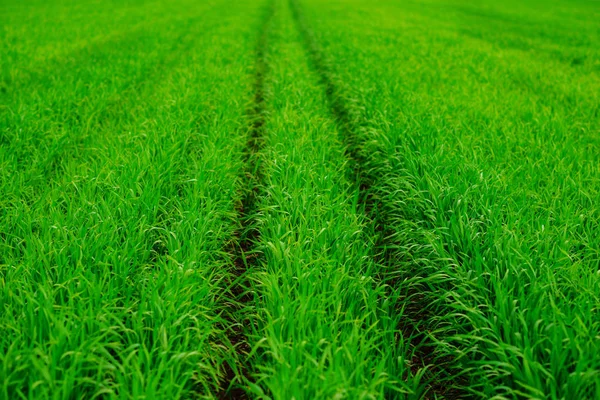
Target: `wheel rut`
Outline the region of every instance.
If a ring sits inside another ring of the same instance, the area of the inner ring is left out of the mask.
[[[349,162],[349,176],[359,193],[359,199],[372,231],[377,234],[375,244],[378,250],[375,256],[375,262],[382,267],[382,273],[378,278],[395,290],[407,274],[399,274],[399,267],[397,249],[402,246],[392,228],[393,220],[390,215],[399,213],[398,206],[387,202],[385,198],[389,191],[401,192],[401,188],[394,188],[382,180],[380,172],[372,168],[372,154],[367,154],[363,148],[365,140],[358,132],[368,125],[349,107],[331,66],[315,38],[311,28],[305,18],[299,0],[288,0],[294,20],[301,35],[309,61],[320,80],[329,103],[331,115],[338,126],[342,141],[346,147],[346,156]],[[422,398],[445,398],[450,399],[469,398],[468,393],[463,389],[467,384],[461,376],[457,361],[436,353],[436,347],[428,332],[434,328],[432,322],[436,315],[432,308],[427,305],[428,298],[425,293],[429,290],[423,286],[403,288],[403,304],[399,304],[397,308],[403,315],[404,322],[399,328],[404,338],[412,344],[411,368],[414,375],[425,372],[424,378],[429,382]],[[446,377],[446,370],[451,370],[450,379]],[[421,271],[408,271],[417,274]]]
[[[236,208],[239,224],[228,251],[233,261],[232,280],[229,285],[232,309],[224,315],[228,323],[226,328],[228,338],[237,354],[235,358],[239,361],[238,365],[225,364],[225,375],[220,385],[221,391],[216,395],[220,399],[242,400],[249,398],[243,386],[251,380],[249,367],[246,359],[251,349],[243,329],[249,321],[246,313],[251,307],[252,296],[246,280],[246,272],[259,262],[260,254],[256,249],[256,245],[260,240],[260,232],[257,224],[256,215],[260,193],[260,186],[263,179],[263,172],[260,164],[261,152],[265,143],[265,124],[266,120],[265,101],[265,78],[268,73],[268,64],[266,60],[269,40],[269,34],[275,10],[275,0],[268,1],[260,27],[259,37],[255,51],[253,94],[252,101],[246,111],[247,129],[246,143],[242,153],[243,167],[238,190],[240,200]]]

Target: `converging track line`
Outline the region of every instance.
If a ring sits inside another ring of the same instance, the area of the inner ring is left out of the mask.
[[[322,84],[330,105],[331,113],[338,126],[350,166],[350,174],[359,193],[359,199],[363,205],[365,214],[371,225],[372,231],[377,233],[375,262],[384,268],[379,278],[390,285],[394,291],[398,280],[398,257],[394,250],[403,244],[397,243],[391,232],[392,223],[386,214],[395,208],[375,194],[378,186],[385,187],[386,183],[367,165],[369,155],[361,148],[364,140],[357,133],[361,126],[361,122],[343,100],[340,89],[335,82],[335,77],[301,10],[298,0],[289,0],[293,17],[302,37],[310,61]],[[405,296],[406,304],[397,306],[402,309],[405,321],[399,328],[406,340],[410,341],[413,348],[412,364],[414,373],[423,368],[428,368],[427,373],[430,382],[425,396],[432,395],[451,399],[462,398],[468,394],[460,388],[465,383],[456,377],[453,386],[446,381],[438,383],[436,377],[444,374],[443,368],[457,368],[451,359],[438,359],[435,354],[435,345],[427,334],[433,319],[432,311],[424,305],[427,300],[423,294],[416,292],[424,288],[414,289],[408,288]],[[389,270],[393,276],[387,276]],[[443,364],[440,368],[436,362]]]
[[[234,310],[227,313],[226,317],[229,321],[228,332],[229,340],[237,352],[240,365],[234,366],[225,364],[226,374],[221,385],[222,391],[217,395],[221,399],[243,400],[248,398],[245,390],[241,387],[250,377],[249,369],[246,362],[246,358],[250,350],[249,344],[243,328],[248,319],[244,315],[245,306],[252,300],[246,285],[245,276],[247,270],[258,262],[259,254],[255,248],[257,243],[260,239],[260,233],[254,218],[260,193],[260,186],[262,179],[262,171],[260,165],[260,153],[264,145],[265,107],[265,77],[268,72],[268,64],[266,60],[269,32],[275,9],[275,2],[270,0],[265,11],[255,52],[253,100],[245,113],[249,122],[246,145],[243,151],[243,168],[239,190],[241,194],[241,200],[236,208],[240,225],[235,234],[235,238],[229,251],[232,256],[234,268],[233,277],[230,288],[233,299]]]

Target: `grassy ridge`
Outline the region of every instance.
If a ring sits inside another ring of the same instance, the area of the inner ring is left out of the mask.
[[[213,397],[220,389],[225,362],[235,366],[239,361],[228,339],[225,314],[235,300],[228,293],[232,257],[224,252],[238,225],[236,210],[246,123],[244,114],[251,97],[255,42],[263,4],[239,1],[233,13],[229,2],[216,2],[191,9],[182,1],[172,21],[138,36],[125,36],[117,44],[98,48],[69,71],[69,59],[54,78],[33,79],[31,92],[7,92],[2,113],[2,190],[3,195],[0,219],[0,294],[3,306],[0,344],[2,395],[6,398],[85,398],[102,395],[111,398],[157,397],[162,398]]]
[[[266,106],[265,145],[260,154],[263,181],[255,218],[260,231],[260,242],[255,245],[261,253],[261,262],[248,271],[247,278],[253,283],[256,309],[247,333],[253,351],[249,363],[254,373],[254,383],[250,385],[251,393],[258,398],[290,399],[341,398],[379,398],[400,396],[404,393],[415,393],[417,384],[411,377],[403,347],[389,344],[401,342],[395,331],[400,315],[393,312],[394,298],[374,279],[378,268],[373,261],[372,247],[363,214],[357,202],[358,194],[348,181],[346,159],[334,122],[330,117],[324,90],[308,63],[308,59],[287,2],[279,0],[269,40],[269,50],[266,55],[269,73],[265,80]]]
[[[600,172],[598,168],[598,34],[592,27],[594,15],[583,2],[562,15],[567,3],[554,3],[550,12],[541,13],[539,3],[517,8],[490,2],[475,7],[461,2],[406,3],[382,2],[375,6],[364,1],[318,3],[308,0],[300,2],[321,52],[328,61],[337,96],[347,107],[355,138],[354,144],[373,195],[381,206],[388,235],[383,244],[395,246],[396,252],[389,262],[396,262],[401,276],[414,275],[422,291],[411,296],[419,305],[436,354],[427,362],[444,366],[446,374],[466,373],[468,382],[452,380],[457,384],[484,397],[595,398],[600,386],[598,349],[600,292],[598,238]],[[571,22],[586,29],[568,31]],[[546,32],[560,19],[562,28]],[[432,382],[443,378],[444,374],[431,377]]]

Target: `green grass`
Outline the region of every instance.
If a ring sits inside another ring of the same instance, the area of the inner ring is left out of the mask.
[[[0,399],[166,398],[365,399],[403,398],[600,399],[600,7],[594,1],[382,0],[149,1],[23,1],[0,3]]]
[[[354,144],[377,201],[384,210],[382,221],[391,231],[384,243],[400,246],[390,263],[408,259],[400,274],[420,274],[423,310],[439,359],[451,376],[432,376],[433,380],[446,379],[486,398],[597,398],[600,387],[600,343],[599,206],[600,195],[598,94],[600,89],[598,49],[597,8],[585,3],[480,4],[476,7],[465,2],[380,3],[375,8],[362,1],[317,3],[308,0],[299,2],[312,25],[313,41],[327,60],[337,96],[348,107],[350,128],[355,132]],[[468,383],[452,377],[459,372]]]
[[[219,391],[225,363],[238,364],[226,332],[229,323],[224,314],[233,300],[227,289],[230,283],[231,255],[225,252],[239,224],[235,207],[239,200],[240,172],[246,123],[245,110],[252,97],[254,46],[264,4],[242,1],[232,13],[226,1],[203,5],[181,2],[168,8],[178,11],[167,18],[150,5],[138,10],[150,27],[132,35],[128,21],[115,28],[114,42],[92,43],[36,68],[27,79],[18,80],[9,72],[8,92],[3,95],[1,169],[1,284],[2,310],[0,343],[2,398],[182,398],[211,396]],[[101,24],[93,33],[83,20],[79,33],[93,37],[103,32]],[[96,12],[109,19],[114,3]],[[25,58],[20,67],[10,65],[15,71],[28,68]]]

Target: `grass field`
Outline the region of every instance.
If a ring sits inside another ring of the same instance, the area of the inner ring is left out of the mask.
[[[4,0],[0,7],[0,399],[189,399],[600,399],[600,4],[592,0],[467,1],[463,0],[179,0],[129,1]]]

